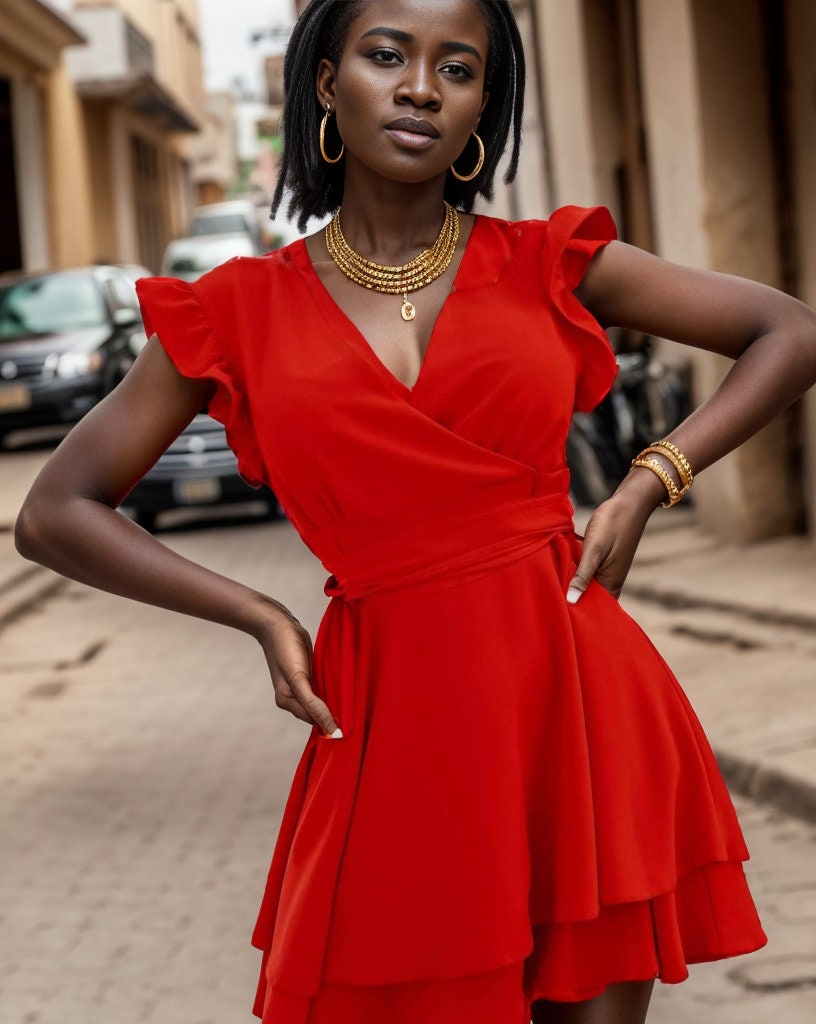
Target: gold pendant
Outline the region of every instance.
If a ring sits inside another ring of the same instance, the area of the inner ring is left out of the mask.
[[[414,305],[407,299],[407,295],[405,295],[403,303],[401,307],[401,316],[404,321],[410,321],[415,318],[416,312]]]

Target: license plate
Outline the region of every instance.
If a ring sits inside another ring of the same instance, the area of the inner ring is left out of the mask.
[[[12,411],[28,409],[31,404],[31,393],[29,388],[23,385],[6,385],[0,387],[0,411]]]
[[[174,498],[180,504],[194,504],[216,502],[221,498],[221,484],[219,478],[201,478],[201,479],[174,481]]]

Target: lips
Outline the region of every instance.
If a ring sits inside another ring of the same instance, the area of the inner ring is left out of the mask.
[[[388,130],[405,132],[434,139],[439,137],[439,133],[435,127],[429,122],[425,120],[408,117],[403,117],[391,122],[384,127]]]

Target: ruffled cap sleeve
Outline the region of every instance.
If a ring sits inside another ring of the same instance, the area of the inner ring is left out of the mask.
[[[617,373],[615,356],[605,332],[598,322],[574,294],[592,258],[599,249],[617,237],[615,224],[607,208],[564,206],[553,212],[549,219],[544,260],[544,273],[554,305],[561,319],[565,334],[575,353],[578,365],[574,407],[580,411],[591,411],[611,389]]]
[[[165,351],[179,372],[187,378],[212,380],[217,386],[206,411],[225,427],[228,444],[237,457],[239,475],[250,485],[257,488],[264,483],[263,463],[251,423],[248,404],[239,380],[210,324],[204,307],[194,285],[176,278],[164,277],[139,278],[136,287],[147,337],[155,333]]]

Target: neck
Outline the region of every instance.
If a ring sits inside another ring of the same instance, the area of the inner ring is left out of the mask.
[[[393,265],[401,264],[432,245],[436,239],[444,220],[444,176],[417,184],[407,184],[384,180],[362,168],[347,165],[342,204],[341,224],[344,237],[354,250],[372,261]]]

